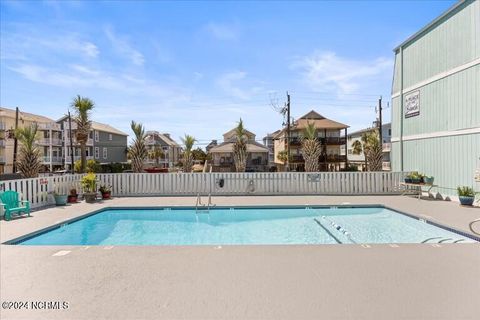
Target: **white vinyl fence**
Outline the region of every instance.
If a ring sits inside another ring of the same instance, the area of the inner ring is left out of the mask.
[[[112,196],[194,196],[198,194],[205,195],[318,195],[354,195],[395,194],[401,191],[400,185],[406,173],[398,172],[323,172],[317,173],[289,172],[281,173],[273,172],[271,173],[141,173],[97,174],[98,187],[103,184],[112,186]],[[34,208],[53,203],[53,193],[56,187],[67,193],[73,186],[81,194],[80,181],[82,175],[67,175],[61,176],[3,181],[3,190],[15,190],[22,193],[23,198],[29,200]]]

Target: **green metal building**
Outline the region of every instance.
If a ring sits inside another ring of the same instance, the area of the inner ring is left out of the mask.
[[[391,159],[393,171],[418,171],[435,177],[436,191],[443,196],[456,196],[456,186],[462,185],[471,186],[480,192],[480,183],[477,178],[480,167],[480,0],[464,0],[457,3],[447,11],[394,49],[395,55],[395,64],[392,88],[392,142]]]

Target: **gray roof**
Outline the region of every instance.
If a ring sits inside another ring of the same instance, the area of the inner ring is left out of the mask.
[[[451,13],[453,12],[463,4],[466,3],[471,3],[475,1],[473,0],[460,0],[447,10],[435,19],[408,38],[394,49],[393,51],[396,52],[401,48],[420,37],[431,29],[435,28],[434,27]]]

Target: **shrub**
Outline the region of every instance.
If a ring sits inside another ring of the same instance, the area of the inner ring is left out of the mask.
[[[458,196],[463,197],[475,197],[475,193],[473,189],[467,186],[460,186],[456,188],[458,189],[457,190]]]

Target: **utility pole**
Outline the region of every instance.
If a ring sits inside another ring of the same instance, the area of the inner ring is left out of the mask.
[[[286,170],[289,171],[290,171],[290,160],[289,162],[290,156],[290,96],[287,90],[287,158],[286,165],[287,163]]]
[[[16,173],[17,169],[16,168],[17,156],[18,142],[16,133],[18,128],[19,112],[19,108],[17,107],[16,106],[15,124],[14,137],[14,141],[13,160],[13,173]]]
[[[382,97],[381,95],[378,101],[379,107],[379,136],[380,144],[383,151],[383,142],[382,125]]]
[[[70,147],[71,161],[71,171],[73,175],[74,173],[74,154],[73,145],[72,132],[72,128],[71,115],[69,110],[68,112],[69,130]]]

